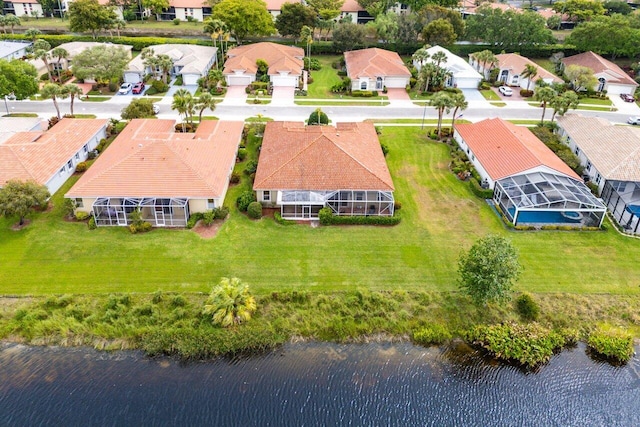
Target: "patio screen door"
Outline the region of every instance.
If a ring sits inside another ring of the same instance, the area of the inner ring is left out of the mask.
[[[165,226],[165,215],[162,207],[157,206],[155,209],[155,214],[156,226]]]
[[[310,218],[311,216],[311,206],[303,206],[303,218]]]

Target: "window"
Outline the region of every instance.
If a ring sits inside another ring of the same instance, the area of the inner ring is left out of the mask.
[[[591,166],[592,166],[590,162],[591,161],[587,161],[587,163],[586,167],[587,171],[590,171],[591,170]]]
[[[75,204],[76,208],[82,208],[84,207],[83,200],[82,198],[75,198]]]
[[[71,160],[69,160],[67,164],[67,166],[69,169],[73,169],[73,161]]]
[[[574,151],[574,153],[578,156],[580,153],[580,151],[578,147],[576,147]]]
[[[64,167],[62,167],[59,172],[59,175],[62,176],[65,174],[66,170],[66,168]]]
[[[80,153],[76,153],[75,155],[75,159],[78,160],[80,160]]]
[[[83,147],[83,151],[84,153],[88,153],[88,146],[86,143]]]
[[[215,199],[207,199],[207,208],[210,209],[214,209],[215,207]]]
[[[362,81],[360,85],[360,89],[363,90],[367,90],[367,81]]]
[[[270,191],[263,191],[263,193],[262,197],[263,201],[270,201]]]
[[[598,172],[596,175],[595,183],[599,185],[601,181],[601,176]]]
[[[355,195],[357,201],[361,201],[364,200],[364,193],[362,192],[356,192]]]

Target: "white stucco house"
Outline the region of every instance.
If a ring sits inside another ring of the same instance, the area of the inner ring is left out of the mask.
[[[496,55],[498,62],[495,64],[484,64],[476,59],[473,53],[469,57],[469,63],[487,79],[491,70],[495,68],[499,70],[497,79],[509,86],[518,86],[524,89],[535,90],[537,82],[542,81],[547,84],[558,83],[563,83],[562,79],[548,71],[529,59],[514,53]],[[535,67],[538,74],[531,79],[521,76],[527,65]]]
[[[171,76],[182,75],[184,85],[196,85],[199,78],[206,76],[215,63],[216,59],[217,48],[212,47],[187,44],[161,44],[152,46],[152,48],[156,55],[164,54],[169,56],[173,60],[174,64],[171,72]],[[151,74],[151,69],[145,65],[143,58],[139,55],[130,62],[124,73],[124,82],[133,83],[143,81],[146,74]]]
[[[247,86],[256,80],[258,68],[256,63],[259,59],[265,61],[268,65],[267,73],[271,82],[274,87],[287,87],[298,88],[303,70],[304,49],[296,47],[267,42],[261,42],[248,45],[239,46],[228,51],[228,58],[224,65],[223,73],[229,86]]]
[[[398,54],[394,52],[377,48],[370,48],[345,52],[344,55],[347,72],[347,76],[351,79],[352,90],[381,90],[385,87],[390,88],[406,88],[412,75]]]
[[[593,90],[600,92],[606,90],[608,94],[616,95],[623,94],[628,94],[633,95],[638,85],[628,74],[617,65],[610,61],[593,52],[589,51],[576,55],[564,58],[561,61],[565,68],[570,65],[580,65],[591,69],[599,82],[594,86]]]
[[[4,59],[8,61],[15,59],[19,59],[24,57],[27,53],[27,49],[33,44],[29,42],[16,41],[8,40],[2,40],[0,43],[0,59]]]
[[[481,74],[465,60],[455,55],[448,50],[438,46],[434,46],[426,50],[430,57],[427,61],[432,62],[431,59],[435,53],[441,52],[446,55],[446,60],[439,65],[452,73],[452,77],[446,82],[446,87],[454,87],[462,89],[477,89],[482,79]],[[413,64],[419,71],[424,63],[420,61],[414,60]]]

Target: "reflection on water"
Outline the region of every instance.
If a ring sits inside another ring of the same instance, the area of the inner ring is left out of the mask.
[[[339,345],[323,343],[288,344],[277,351],[258,357],[185,364],[168,359],[148,359],[135,352],[106,353],[83,349],[37,348],[6,344],[0,347],[0,426],[71,425],[252,425],[269,426],[292,425],[400,425],[404,426],[443,425],[524,425],[531,426],[640,425],[640,363],[637,358],[626,366],[618,368],[589,360],[582,346],[556,356],[536,373],[526,373],[517,368],[486,361],[474,350],[460,343],[444,349],[425,349],[406,344]]]

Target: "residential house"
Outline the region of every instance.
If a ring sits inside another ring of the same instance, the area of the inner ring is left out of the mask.
[[[394,187],[373,123],[339,123],[335,126],[306,126],[302,123],[284,122],[270,122],[266,126],[253,188],[257,195],[257,200],[265,206],[279,208],[283,218],[299,220],[317,219],[320,209],[329,206],[335,215],[369,215],[392,216],[394,212]]]
[[[594,117],[586,117],[576,114],[568,114],[558,118],[558,134],[577,156],[584,167],[584,175],[598,187],[598,192],[614,218],[626,232],[640,235],[640,128],[616,125],[602,118]]]
[[[351,80],[352,90],[381,90],[386,87],[389,88],[405,88],[409,83],[411,74],[398,54],[394,52],[377,48],[365,49],[345,52],[344,55],[347,71],[347,75]]]
[[[94,216],[97,226],[125,226],[131,223],[130,214],[140,208],[142,219],[157,227],[184,227],[192,213],[202,212],[222,206],[233,169],[244,126],[242,122],[222,121],[202,121],[195,133],[179,133],[174,131],[175,120],[136,119],[131,121],[79,180],[64,196],[76,202],[76,210],[90,213]]]
[[[178,19],[182,21],[193,20],[198,21],[202,21],[211,15],[211,5],[204,0],[170,0],[168,8],[164,10],[160,15],[160,20],[171,20]]]
[[[273,17],[274,21],[281,12],[282,6],[286,3],[302,3],[302,0],[267,0],[266,2],[267,10],[271,15]]]
[[[474,54],[469,55],[469,63],[488,80],[489,72],[494,68],[498,68],[498,80],[510,86],[519,86],[524,89],[535,90],[537,82],[542,81],[547,84],[556,83],[563,83],[562,79],[548,71],[529,59],[514,53],[496,55],[498,62],[495,64],[484,64],[476,60]],[[521,76],[527,65],[535,66],[538,74],[531,79]]]
[[[361,24],[365,24],[375,20],[375,18],[367,12],[365,8],[360,5],[357,0],[345,0],[342,5],[340,9],[340,13],[339,20],[344,20],[349,18],[352,23]]]
[[[41,4],[36,0],[5,0],[3,3],[3,15],[12,14],[18,17],[40,17],[44,16],[43,10]]]
[[[9,61],[15,59],[20,59],[27,55],[27,50],[31,47],[32,43],[28,42],[17,41],[7,40],[2,40],[0,43],[0,58]]]
[[[430,57],[427,61],[432,62],[432,56],[440,51],[446,55],[446,59],[439,65],[447,70],[451,74],[446,83],[446,87],[456,87],[462,89],[477,89],[483,77],[468,63],[463,59],[453,54],[446,49],[439,46],[434,46],[426,50]],[[414,59],[413,64],[420,71],[423,63]]]
[[[15,134],[19,132],[41,131],[43,128],[48,126],[47,121],[37,117],[0,117],[0,144],[8,139]]]
[[[73,60],[74,57],[88,49],[103,45],[111,47],[118,47],[126,51],[128,57],[132,57],[131,53],[133,46],[129,45],[125,45],[99,42],[77,42],[72,42],[60,44],[58,47],[66,50],[68,54],[68,58],[57,58],[52,56],[50,50],[48,63],[52,71],[60,70],[64,70],[72,68]],[[35,67],[39,74],[46,73],[46,67],[43,61],[39,59],[34,59],[29,61]]]
[[[87,160],[89,152],[95,149],[101,139],[106,137],[106,129],[108,121],[104,119],[78,119],[64,118],[48,131],[37,131],[17,132],[0,144],[0,187],[9,180],[15,179],[23,181],[32,180],[47,187],[51,194],[55,193],[75,171],[77,164]]]
[[[561,59],[562,64],[565,68],[570,65],[580,65],[591,69],[599,82],[592,89],[599,92],[606,90],[608,94],[629,94],[633,95],[638,85],[628,74],[617,65],[610,61],[593,52],[590,51]]]
[[[208,46],[203,46],[187,44],[161,44],[150,46],[156,55],[168,55],[173,61],[173,66],[170,72],[171,77],[181,75],[183,80],[183,85],[197,85],[198,79],[207,75],[209,71],[215,63],[216,59],[217,48]],[[139,55],[130,61],[127,68],[124,73],[124,82],[135,83],[144,80],[145,75],[152,73],[151,67],[145,65],[142,57]]]
[[[304,49],[296,47],[267,42],[261,42],[237,47],[228,51],[223,71],[228,86],[246,86],[256,80],[258,68],[256,64],[259,59],[264,60],[268,65],[267,73],[271,82],[274,87],[298,87],[303,68]]]
[[[581,178],[558,157],[526,127],[517,126],[501,119],[495,118],[472,124],[455,124],[454,139],[465,153],[479,174],[483,185],[494,190],[493,201],[496,207],[515,225],[565,225],[574,227],[589,226],[600,227],[607,209],[602,202],[592,194]]]

